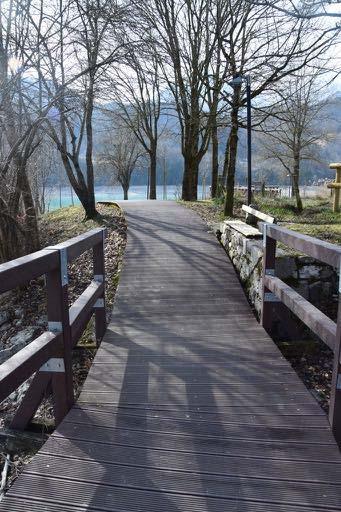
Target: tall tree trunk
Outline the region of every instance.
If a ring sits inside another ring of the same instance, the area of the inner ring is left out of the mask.
[[[300,158],[299,153],[295,153],[294,156],[294,162],[292,180],[292,186],[294,197],[295,197],[297,210],[300,212],[303,210],[303,205],[302,200],[300,194],[299,186],[300,164]]]
[[[14,190],[9,196],[7,202],[2,198],[0,198],[0,261],[7,261],[35,251],[40,249],[37,215],[31,188],[26,172],[26,161],[18,154],[13,160],[15,167],[16,180],[13,186]]]
[[[185,141],[182,149],[182,153],[184,158],[184,169],[182,189],[182,199],[185,201],[197,201],[197,193],[199,169],[199,164],[203,155],[199,155],[199,149],[200,127],[199,122],[200,116],[197,92],[193,89],[191,100],[191,117],[187,120],[185,128]]]
[[[230,137],[230,133],[227,139],[224,154],[223,172],[222,175],[222,186],[225,187],[226,187],[227,178],[227,174],[229,158],[229,151]]]
[[[98,213],[95,207],[95,201],[94,190],[93,188],[89,195],[89,190],[82,173],[78,159],[76,155],[69,157],[66,149],[61,144],[57,145],[60,152],[63,165],[71,186],[78,198],[85,212],[86,219],[95,218],[98,214]],[[92,165],[92,156],[90,165]]]
[[[156,153],[157,149],[156,144],[152,144],[151,146],[150,157],[150,186],[149,199],[153,200],[157,199],[156,190],[156,182],[157,160],[157,155]]]
[[[238,120],[238,116],[240,100],[240,95],[241,87],[234,87],[232,105],[230,117],[231,127],[228,143],[228,150],[225,154],[225,159],[227,155],[227,160],[224,164],[227,173],[226,192],[224,212],[225,216],[233,216],[234,196],[234,190],[236,166],[238,142],[238,131],[239,125]]]
[[[128,200],[128,188],[124,187],[123,186],[124,200]]]
[[[22,240],[23,233],[21,227],[18,222],[16,216],[14,216],[8,205],[0,195],[0,262],[2,263],[21,256],[24,254]]]
[[[182,189],[182,199],[185,201],[196,201],[197,199],[198,173],[199,169],[199,164],[197,156],[194,155],[189,151],[184,154],[184,169]]]
[[[39,250],[40,246],[39,235],[38,223],[36,211],[31,189],[29,181],[27,177],[26,170],[20,169],[20,181],[21,191],[25,214],[25,253],[31,253],[35,251]]]
[[[94,99],[94,78],[90,75],[90,83],[88,93],[88,98],[86,116],[86,139],[87,143],[86,148],[86,156],[87,178],[87,197],[85,209],[86,219],[92,219],[99,215],[98,214],[95,203],[94,180],[93,153],[93,131],[92,122]]]
[[[228,155],[227,168],[226,194],[224,212],[225,216],[233,216],[234,196],[235,175],[238,143],[238,121],[237,116],[232,120],[232,114],[231,119],[232,123],[231,127],[231,131],[229,139]]]
[[[211,197],[214,198],[217,196],[218,188],[218,174],[219,170],[218,153],[219,146],[218,137],[218,131],[216,123],[213,124],[211,136],[212,158],[212,168],[211,191]]]

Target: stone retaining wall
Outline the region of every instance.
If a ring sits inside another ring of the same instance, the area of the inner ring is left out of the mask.
[[[284,281],[317,307],[333,318],[336,314],[338,278],[337,270],[321,262],[309,257],[297,255],[278,249],[276,261],[276,275]],[[261,312],[261,285],[263,248],[262,243],[262,234],[256,229],[240,221],[224,221],[219,228],[221,240],[239,275],[250,301],[254,307],[259,317]]]

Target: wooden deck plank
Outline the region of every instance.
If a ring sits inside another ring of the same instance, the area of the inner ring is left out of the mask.
[[[118,445],[113,449],[108,449],[108,444],[101,445],[97,443],[79,441],[75,443],[68,439],[53,439],[53,442],[45,445],[30,468],[30,472],[42,472],[41,467],[48,465],[55,471],[51,457],[57,456],[62,458],[64,465],[68,465],[67,459],[74,459],[73,466],[78,460],[104,462],[112,464],[175,470],[209,474],[218,474],[243,477],[255,477],[253,469],[248,457],[199,453],[194,458],[191,452],[184,453],[177,451],[155,449],[143,447],[132,447],[124,445]],[[327,462],[322,463],[318,462],[291,460],[280,460],[270,457],[266,458],[258,457],[258,469],[257,478],[268,478],[285,480],[290,480],[294,471],[297,481],[314,481],[328,483],[334,479],[336,484],[341,484],[341,465],[337,465]]]
[[[212,412],[173,410],[144,409],[131,407],[131,408],[114,405],[105,406],[104,404],[97,405],[91,404],[87,405],[81,404],[77,404],[74,409],[75,414],[80,411],[94,411],[109,415],[120,415],[120,417],[127,415],[131,416],[169,419],[189,420],[207,424],[212,422],[216,422],[222,424],[227,423],[276,426],[291,427],[305,426],[309,428],[324,427],[328,426],[328,422],[325,414],[315,415],[315,409],[305,407],[304,411],[295,409],[291,406],[289,410],[280,411],[268,407],[267,411],[259,412],[248,412],[231,409],[227,411]],[[73,420],[71,413],[67,420]]]
[[[302,512],[302,507],[298,506],[289,506],[285,504],[267,503],[243,502],[243,509],[240,508],[240,503],[236,500],[227,502],[227,500],[207,499],[205,507],[201,507],[202,500],[194,499],[188,499],[176,496],[172,497],[172,503],[176,508],[169,508],[169,504],[166,500],[162,501],[162,495],[153,500],[154,509],[148,508],[149,512],[164,510],[175,512],[181,510],[186,510],[189,512],[208,509],[211,512],[220,512],[225,509],[220,507],[228,506],[228,512],[239,512],[242,510],[246,512]],[[129,503],[128,508],[123,508],[127,503],[127,497],[117,493],[113,495],[113,500],[118,505],[104,508],[97,508],[79,505],[74,507],[64,502],[60,504],[56,503],[36,501],[35,498],[23,499],[18,500],[8,497],[7,501],[10,512],[20,512],[27,509],[31,512],[68,512],[86,512],[90,510],[96,512],[122,512],[122,510],[129,510],[129,512],[142,512],[137,502],[142,502],[148,504],[149,494],[141,492],[134,493],[135,502]],[[329,512],[330,509],[316,507],[308,509],[313,512]]]
[[[68,417],[67,422],[71,423],[74,429],[80,428],[77,426],[86,423],[91,426],[103,428],[108,430],[108,435],[111,435],[111,430],[121,429],[125,429],[173,434],[185,434],[187,435],[217,437],[224,439],[229,438],[235,438],[265,440],[300,441],[310,443],[329,444],[330,440],[329,430],[326,425],[319,428],[299,427],[301,428],[289,427],[285,427],[282,425],[267,425],[265,420],[260,425],[256,424],[230,423],[215,422],[203,423],[194,420],[190,420],[144,416],[124,415],[109,416],[99,411],[84,411],[76,410]]]
[[[196,469],[192,471],[185,471],[147,467],[148,456],[142,463],[142,467],[137,465],[120,465],[103,462],[78,460],[50,456],[52,457],[36,457],[25,476],[55,478],[84,483],[97,483],[101,486],[153,490],[186,495],[216,497],[233,498],[238,490],[243,494],[244,499],[250,500],[255,499],[265,502],[271,495],[277,502],[292,503],[299,503],[308,507],[313,499],[316,506],[323,506],[327,503],[336,509],[339,505],[339,498],[340,486],[325,483],[326,474],[320,471],[319,475],[320,481],[310,480],[309,475],[313,478],[316,473],[316,467],[312,472],[306,464],[304,475],[308,477],[306,481],[300,479],[301,476],[297,470],[297,464],[293,464],[291,468],[291,474],[283,468],[280,473],[282,478],[278,479],[274,468],[261,477],[235,475],[231,476],[216,472],[206,472],[201,460],[196,460]],[[290,482],[290,490],[284,482]],[[262,465],[262,461],[258,461],[258,467]],[[328,478],[333,478],[330,472]],[[74,492],[77,497],[77,487]]]
[[[193,510],[193,503],[197,504],[195,510],[207,509],[207,499],[221,499],[220,510],[229,510],[229,501],[248,502],[251,511],[250,504],[256,502],[264,504],[274,503],[286,505],[298,505],[313,510],[323,506],[328,510],[339,510],[339,487],[322,484],[291,482],[288,486],[281,482],[269,482],[265,480],[245,479],[240,478],[230,479],[215,476],[205,479],[194,479],[193,475],[175,473],[170,471],[165,474],[158,471],[153,472],[145,469],[139,472],[136,468],[124,475],[127,481],[121,481],[121,466],[117,472],[105,471],[105,464],[97,468],[98,477],[93,481],[82,478],[78,479],[76,474],[71,480],[63,476],[54,478],[44,475],[34,475],[27,473],[21,476],[17,483],[17,493],[28,498],[32,493],[41,500],[51,501],[51,494],[56,496],[55,502],[64,502],[76,506],[94,503],[95,507],[113,510],[131,510],[132,502],[138,501],[137,510],[141,510],[141,502],[147,511],[179,511],[178,505],[175,505],[173,499],[177,497],[187,498],[187,507],[179,510]],[[121,508],[120,503],[123,496],[129,497],[128,506]],[[140,501],[142,493],[145,493],[142,501]],[[196,508],[199,502],[201,508]]]
[[[245,457],[254,462],[255,466],[251,464],[256,475],[256,460],[266,458],[278,460],[294,460],[307,461],[340,463],[339,453],[335,451],[333,444],[313,444],[309,443],[276,441],[271,439],[265,440],[239,439],[200,437],[177,434],[169,435],[157,432],[137,431],[120,429],[113,435],[105,429],[86,427],[81,429],[65,423],[55,435],[55,439],[70,439],[76,445],[80,442],[91,442],[99,445],[112,446],[127,446],[186,453],[211,455]]]
[[[130,202],[125,205],[128,223],[128,243],[111,323],[91,369],[78,402],[12,487],[0,506],[0,511],[27,512],[83,512],[87,511],[116,512],[306,512],[339,510],[341,501],[341,457],[323,412],[269,337],[254,318],[234,270],[221,247],[194,213],[172,202]]]

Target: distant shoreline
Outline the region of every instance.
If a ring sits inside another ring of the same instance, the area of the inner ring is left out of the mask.
[[[80,203],[75,193],[71,194],[71,187],[48,187],[45,193],[46,211],[52,211],[64,207],[71,206],[72,203],[76,205]],[[118,186],[99,186],[95,187],[96,201],[116,200],[123,200],[123,195],[122,188]],[[309,186],[301,186],[301,191],[302,197],[313,197],[319,195],[328,195],[329,193],[325,187],[321,186]],[[130,187],[129,194],[129,199],[142,200],[147,200],[147,185],[136,185]],[[167,185],[167,200],[175,200],[181,198],[181,185]],[[198,187],[198,199],[208,199],[210,196],[210,187],[206,186],[204,193],[201,184]],[[163,185],[157,185],[157,199],[163,200],[164,196],[164,190]],[[279,186],[282,192],[282,197],[288,197],[289,193],[289,186]]]

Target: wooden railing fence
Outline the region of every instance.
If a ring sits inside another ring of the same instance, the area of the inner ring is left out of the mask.
[[[341,270],[341,247],[284,228],[273,224],[263,223],[264,240],[263,267],[263,286],[262,325],[267,331],[271,332],[275,311],[280,318],[283,304],[290,310],[307,326],[326,343],[334,353],[334,358],[329,411],[329,419],[335,438],[341,448],[341,367],[340,363],[341,331],[341,276],[339,276],[339,288],[338,311],[336,323],[275,275],[276,243],[280,242],[285,245],[334,267]]]
[[[55,421],[58,425],[74,402],[72,366],[72,350],[81,336],[93,313],[95,313],[96,340],[99,342],[103,336],[106,328],[104,247],[105,229],[98,228],[59,244],[0,265],[0,294],[20,286],[29,284],[31,280],[43,275],[46,276],[48,330],[11,357],[0,366],[0,403],[25,381],[34,374],[32,381],[12,420],[11,427],[20,430],[25,429],[45,396],[52,394]],[[89,285],[69,308],[68,293],[68,264],[86,251],[93,249],[93,279]]]

